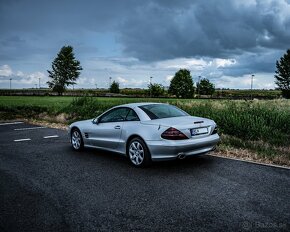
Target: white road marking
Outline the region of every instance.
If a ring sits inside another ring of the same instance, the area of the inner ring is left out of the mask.
[[[273,164],[267,164],[254,161],[240,159],[236,158],[226,157],[220,156],[209,154],[207,155],[220,158],[234,160],[244,162],[255,164],[264,166],[268,166],[278,168],[286,169],[290,170],[290,167],[277,165]]]
[[[15,142],[28,141],[32,140],[30,138],[26,138],[24,139],[19,139],[13,141]]]
[[[11,125],[17,124],[21,124],[25,122],[8,122],[6,123],[0,123],[0,126]]]
[[[44,139],[51,138],[58,138],[60,136],[56,135],[51,135],[53,136],[47,136],[43,137]]]
[[[37,129],[48,128],[46,127],[31,127],[29,128],[17,128],[13,130],[17,131],[28,130],[32,130]]]

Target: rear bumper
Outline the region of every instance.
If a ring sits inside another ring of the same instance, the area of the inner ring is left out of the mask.
[[[151,157],[153,161],[163,160],[167,160],[176,159],[181,152],[186,156],[198,155],[204,153],[214,150],[216,146],[220,139],[217,133],[206,137],[190,139],[186,140],[169,140],[149,141],[145,141],[151,154]]]

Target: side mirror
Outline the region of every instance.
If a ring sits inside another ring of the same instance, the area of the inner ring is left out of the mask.
[[[92,123],[97,125],[98,123],[99,125],[99,118],[94,118],[92,121]]]

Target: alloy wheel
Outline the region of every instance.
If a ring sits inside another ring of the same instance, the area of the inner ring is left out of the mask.
[[[79,150],[81,147],[81,141],[82,143],[81,138],[81,136],[79,132],[80,131],[74,130],[76,131],[73,131],[71,139],[72,145],[75,150]]]
[[[142,164],[142,163],[144,159],[144,149],[142,145],[142,144],[137,141],[134,141],[130,144],[129,149],[129,156],[132,163],[137,166]]]

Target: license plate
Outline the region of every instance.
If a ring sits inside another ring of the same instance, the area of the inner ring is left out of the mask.
[[[208,132],[208,128],[194,128],[196,129],[191,129],[191,135],[194,136],[198,135],[207,134]]]

